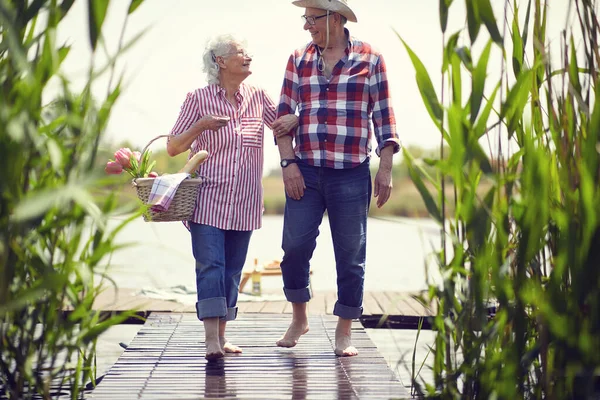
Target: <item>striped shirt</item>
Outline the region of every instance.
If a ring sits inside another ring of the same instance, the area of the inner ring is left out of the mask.
[[[299,112],[299,126],[295,133],[295,155],[311,165],[339,169],[352,168],[361,164],[371,153],[371,142],[374,130],[378,145],[375,151],[378,156],[382,148],[390,144],[395,146],[394,152],[399,151],[400,143],[396,130],[394,113],[392,109],[385,64],[382,55],[374,50],[371,46],[352,37],[346,28],[346,35],[349,39],[345,55],[334,67],[329,79],[318,69],[317,64],[320,49],[312,43],[294,51],[290,57],[286,68],[277,117]]]
[[[178,135],[190,128],[196,121],[206,115],[230,116],[231,120],[226,126],[216,131],[207,130],[200,134],[191,146],[190,158],[200,150],[205,149],[210,155],[198,169],[198,173],[204,180],[200,189],[192,222],[213,226],[225,230],[235,230],[246,231],[261,228],[263,209],[263,191],[262,184],[263,162],[263,140],[264,124],[271,128],[275,118],[276,106],[263,90],[241,83],[239,90],[235,95],[238,102],[237,110],[225,97],[225,90],[218,85],[212,84],[188,94],[171,134]]]

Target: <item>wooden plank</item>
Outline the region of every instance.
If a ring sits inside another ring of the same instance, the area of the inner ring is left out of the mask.
[[[228,325],[227,339],[243,348],[243,354],[230,354],[215,362],[207,362],[204,358],[203,326],[194,314],[156,314],[151,315],[129,346],[89,397],[95,399],[140,399],[250,398],[271,399],[290,398],[374,399],[385,398],[409,398],[409,393],[398,380],[358,322],[352,326],[353,343],[360,353],[355,357],[335,357],[332,346],[337,318],[330,316],[309,316],[311,331],[302,337],[299,344],[293,349],[278,348],[274,342],[288,326],[289,318],[280,314],[242,314]]]
[[[393,310],[395,315],[409,316],[413,316],[417,315],[416,311],[410,305],[410,304],[405,302],[406,294],[402,293],[390,292],[384,292],[394,306]]]
[[[246,302],[247,304],[244,311],[246,313],[259,313],[265,305],[267,303],[263,301],[253,301],[251,302]]]
[[[313,292],[313,297],[308,305],[308,313],[315,315],[321,315],[326,313],[326,298],[324,292]]]
[[[325,314],[328,315],[333,315],[333,311],[335,304],[337,300],[337,296],[335,293],[331,292],[327,292],[325,296]]]
[[[183,304],[172,301],[166,301],[136,294],[138,290],[123,288],[116,289],[109,287],[97,297],[92,309],[106,312],[132,310],[134,309],[146,314],[159,311],[184,312],[195,312],[195,304]],[[403,292],[370,292],[365,292],[363,304],[365,316],[378,315],[421,317],[435,315],[435,306],[425,307],[410,296],[417,293]],[[282,300],[273,301],[265,301],[261,303],[241,301],[238,302],[239,312],[268,313],[292,313],[292,304]],[[313,297],[308,305],[308,314],[319,315],[324,314],[331,315],[337,298],[335,292],[314,292]]]
[[[383,310],[380,306],[375,297],[371,292],[365,292],[363,298],[363,315],[380,315],[385,314]]]
[[[270,301],[264,303],[264,307],[261,310],[262,313],[272,313],[279,314],[283,313],[284,310],[286,306],[287,301]]]

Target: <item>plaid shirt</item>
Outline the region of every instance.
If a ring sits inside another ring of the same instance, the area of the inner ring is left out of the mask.
[[[312,43],[295,51],[290,57],[286,68],[277,117],[289,114],[294,114],[297,108],[299,112],[299,126],[295,134],[295,155],[310,165],[340,169],[357,167],[370,156],[373,127],[378,145],[375,152],[378,156],[382,148],[390,144],[395,146],[394,152],[399,151],[400,143],[396,130],[383,57],[368,44],[351,37],[346,28],[345,32],[349,40],[345,56],[334,66],[330,80],[318,69],[317,62],[320,49]]]
[[[226,126],[216,131],[205,131],[198,136],[191,146],[190,158],[200,150],[205,149],[209,154],[205,162],[200,165],[198,172],[203,181],[199,191],[193,222],[212,226],[220,229],[246,231],[260,228],[262,223],[263,203],[262,175],[263,169],[263,145],[264,123],[271,128],[275,118],[276,106],[263,90],[242,83],[236,97],[238,104],[237,109],[226,100],[224,89],[217,85],[209,85],[188,94],[171,134],[176,135],[181,134],[199,119],[208,114],[228,116],[232,119]]]

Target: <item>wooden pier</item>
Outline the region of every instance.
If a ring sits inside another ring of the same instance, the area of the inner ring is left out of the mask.
[[[366,328],[380,327],[389,328],[403,328],[414,329],[422,322],[424,329],[429,327],[428,317],[435,315],[435,306],[426,307],[416,298],[420,293],[396,292],[365,292],[363,304],[363,315],[360,320]],[[194,313],[196,308],[191,300],[186,305],[179,302],[153,298],[139,294],[139,290],[123,288],[115,289],[111,287],[106,289],[94,302],[93,309],[109,313],[135,310],[137,315],[144,317],[156,312]],[[252,301],[238,301],[238,313],[243,314],[292,314],[291,303],[287,302],[281,293],[267,293],[262,297],[253,297],[246,294],[246,298]],[[314,292],[313,297],[308,305],[309,315],[332,315],[337,296],[334,292]]]
[[[277,347],[274,342],[287,328],[290,319],[280,313],[263,313],[262,309],[256,313],[241,313],[236,321],[230,322],[227,338],[244,349],[244,354],[228,354],[221,360],[209,362],[204,359],[205,350],[203,326],[194,313],[152,313],[131,343],[89,397],[95,399],[188,399],[209,398],[232,399],[399,399],[411,398],[408,392],[396,377],[358,322],[353,326],[353,342],[360,354],[354,357],[336,357],[333,352],[334,335],[337,318],[330,315],[311,315],[309,319],[310,331],[302,337],[298,345],[289,349]]]

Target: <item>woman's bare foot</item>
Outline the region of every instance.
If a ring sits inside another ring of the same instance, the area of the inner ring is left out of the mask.
[[[285,334],[276,342],[277,346],[290,348],[296,346],[300,337],[308,332],[309,328],[308,321],[295,321],[293,320]]]
[[[225,337],[220,337],[219,340],[221,348],[222,349],[224,353],[242,353],[242,348],[239,347],[228,342]]]
[[[351,337],[346,335],[338,335],[336,332],[335,349],[334,351],[337,356],[347,357],[345,356],[353,356],[358,355],[358,351],[351,343]]]
[[[357,349],[352,345],[351,340],[351,335],[352,319],[339,318],[335,333],[335,347],[334,351],[337,356],[356,356],[358,353]]]
[[[224,357],[224,353],[218,340],[216,341],[211,340],[207,340],[206,345],[206,353],[205,358],[210,361],[211,360],[215,360]]]

